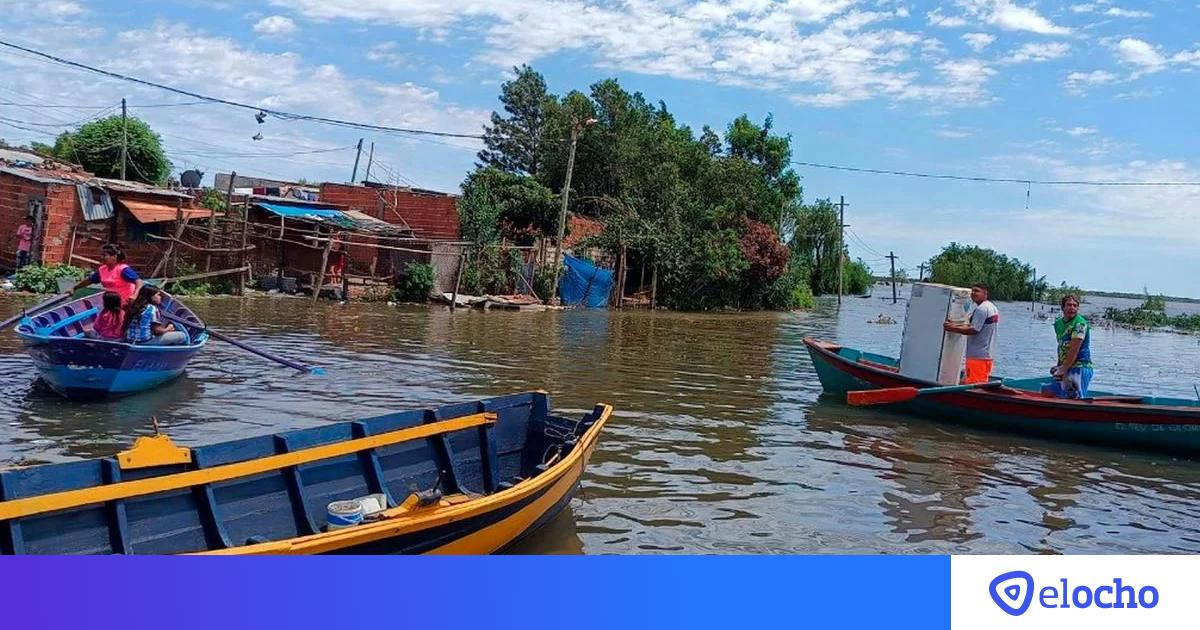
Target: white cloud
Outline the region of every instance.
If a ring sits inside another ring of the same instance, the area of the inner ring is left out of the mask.
[[[961,139],[973,136],[972,130],[947,126],[943,126],[934,131],[934,134],[939,137],[950,139]]]
[[[1010,0],[959,0],[960,4],[972,15],[991,25],[1010,31],[1023,31],[1046,35],[1066,35],[1071,33],[1069,28],[1057,25],[1039,13],[1034,8],[1019,5]]]
[[[1004,63],[1015,64],[1030,62],[1042,62],[1065,57],[1071,48],[1067,43],[1059,42],[1050,42],[1048,43],[1028,43],[1021,46],[1004,59]]]
[[[42,17],[54,20],[61,20],[81,16],[89,12],[87,8],[78,2],[70,0],[42,0],[36,3],[25,2],[21,0],[0,0],[0,10],[7,18],[11,18],[15,12],[32,12]]]
[[[1146,73],[1156,72],[1166,67],[1168,60],[1163,55],[1158,48],[1142,40],[1134,38],[1124,38],[1119,41],[1116,47],[1118,58],[1124,63],[1138,67]]]
[[[1078,137],[1092,135],[1098,132],[1098,128],[1087,126],[1077,126],[1060,130],[1066,134],[1074,137]]]
[[[1113,73],[1103,70],[1097,70],[1090,72],[1073,72],[1068,75],[1064,83],[1064,86],[1068,92],[1075,94],[1082,94],[1089,88],[1103,85],[1113,83],[1119,80],[1119,76]]]
[[[927,13],[927,20],[930,25],[948,28],[960,28],[968,25],[968,21],[962,17],[956,16],[949,16],[942,14],[941,9],[939,8]]]
[[[1171,57],[1171,61],[1174,63],[1188,64],[1200,66],[1200,48],[1192,51],[1185,51],[1177,53]]]
[[[1075,13],[1093,13],[1113,17],[1137,19],[1138,18],[1147,18],[1154,17],[1152,13],[1146,11],[1125,9],[1114,6],[1110,6],[1106,7],[1100,4],[1077,4],[1070,7],[1071,11]]]
[[[114,33],[93,27],[33,26],[22,31],[17,38],[117,72],[259,107],[400,127],[477,134],[488,117],[488,110],[464,107],[443,99],[436,90],[421,85],[354,78],[335,66],[310,63],[297,53],[262,53],[225,37],[214,36],[186,27],[160,23],[151,27]],[[190,100],[153,89],[14,56],[0,55],[0,76],[11,77],[5,86],[44,103],[77,103],[80,94],[99,95],[87,104],[108,102],[102,94],[128,95],[131,114],[147,121],[163,137],[166,150],[177,169],[196,167],[209,173],[232,170],[272,177],[340,181],[347,177],[354,151],[300,155],[295,152],[353,145],[364,132],[311,123],[270,118],[260,126],[249,113],[221,105],[142,109],[138,104]],[[400,166],[406,176],[424,186],[454,191],[480,145],[469,139],[438,139],[437,144],[394,135],[376,134],[376,160]],[[57,130],[48,128],[44,135],[30,135],[19,140],[49,141]],[[48,123],[57,122],[44,115],[33,120]],[[250,139],[258,132],[265,137],[259,143]]]
[[[253,28],[254,32],[260,35],[268,37],[285,37],[293,33],[297,30],[297,26],[293,20],[284,16],[274,15],[263,18],[254,24]]]
[[[995,41],[996,37],[990,34],[984,33],[966,33],[960,37],[972,48],[976,51],[981,51]]]
[[[961,103],[986,101],[982,80],[970,83],[979,90],[970,97],[966,82],[948,77],[936,64],[948,61],[946,53],[930,48],[932,39],[888,24],[907,15],[907,9],[863,10],[852,0],[706,0],[694,3],[639,0],[599,3],[582,0],[510,0],[484,3],[477,0],[272,0],[276,4],[314,20],[340,20],[417,29],[467,29],[483,43],[474,60],[505,69],[520,63],[531,63],[554,54],[572,53],[589,56],[592,65],[601,69],[671,77],[782,92],[798,104],[834,106],[874,99],[905,100],[915,98]],[[928,54],[935,64],[922,71],[914,62]]]
[[[409,61],[406,56],[395,51],[397,46],[396,42],[387,42],[372,46],[366,54],[366,58],[371,61],[382,63],[394,67],[402,67],[408,65]]]

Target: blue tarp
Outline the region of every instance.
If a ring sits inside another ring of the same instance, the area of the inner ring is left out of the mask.
[[[602,308],[607,306],[614,279],[613,270],[601,268],[580,259],[567,255],[564,260],[565,272],[560,284],[560,296],[563,304],[571,306],[582,305],[591,308]]]
[[[258,206],[279,216],[298,219],[311,219],[328,220],[345,226],[354,225],[348,217],[338,210],[326,207],[299,205],[290,205],[262,202],[253,202]]]

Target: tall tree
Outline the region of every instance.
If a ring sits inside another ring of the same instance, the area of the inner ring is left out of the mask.
[[[548,93],[543,76],[527,65],[513,68],[516,77],[502,84],[500,97],[505,113],[492,112],[490,126],[485,126],[483,140],[486,148],[477,154],[482,166],[493,166],[510,173],[537,176],[542,168],[547,146],[547,130],[548,110],[554,99]]]
[[[144,121],[130,117],[124,122],[120,116],[112,116],[84,124],[75,131],[62,133],[56,140],[52,154],[59,159],[78,164],[100,177],[115,178],[120,176],[121,168],[122,142],[127,143],[126,179],[152,184],[160,184],[165,182],[172,166],[162,149],[160,137]]]

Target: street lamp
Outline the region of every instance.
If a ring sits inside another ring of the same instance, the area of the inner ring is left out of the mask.
[[[597,123],[597,119],[590,117],[581,121],[577,119],[572,123],[568,163],[564,183],[561,194],[561,206],[558,224],[558,236],[556,244],[556,253],[554,267],[554,279],[550,297],[552,301],[558,300],[558,290],[561,271],[568,199],[573,169],[578,136],[583,129]]]

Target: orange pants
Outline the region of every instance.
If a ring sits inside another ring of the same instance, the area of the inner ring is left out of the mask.
[[[993,365],[993,360],[989,359],[971,358],[965,359],[965,377],[962,383],[967,384],[983,383],[988,381]]]

